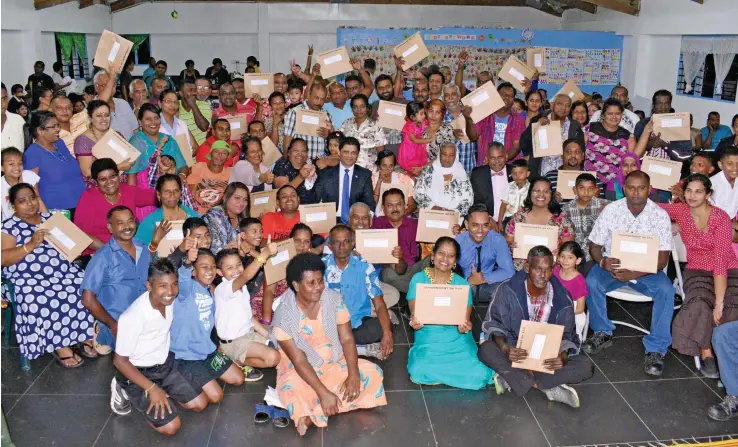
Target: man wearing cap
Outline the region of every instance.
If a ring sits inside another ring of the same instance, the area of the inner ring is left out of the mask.
[[[213,135],[209,137],[201,144],[196,153],[196,162],[205,162],[209,161],[208,155],[212,149],[214,144],[218,142],[223,142],[230,151],[228,159],[225,164],[226,167],[232,167],[239,159],[241,151],[241,140],[231,140],[231,134],[230,123],[225,119],[220,118],[216,120],[213,126]]]

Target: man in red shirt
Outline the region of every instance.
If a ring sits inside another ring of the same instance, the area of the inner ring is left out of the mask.
[[[261,218],[263,230],[263,240],[267,241],[270,236],[272,241],[278,241],[284,239],[289,238],[293,227],[300,221],[300,215],[298,210],[300,202],[296,189],[292,186],[288,184],[278,190],[276,196],[279,211],[267,213]]]
[[[246,105],[240,104],[236,99],[236,94],[234,86],[230,83],[227,83],[220,86],[219,91],[220,106],[215,110],[213,112],[213,118],[220,118],[230,116],[245,115],[247,124],[254,120],[257,106],[255,101],[248,101]]]
[[[196,153],[196,162],[207,162],[210,160],[206,157],[211,151],[213,143],[220,140],[227,142],[230,147],[230,153],[224,167],[232,167],[239,159],[242,144],[241,140],[231,140],[231,136],[230,123],[225,119],[216,119],[213,129],[213,135],[207,138],[199,148]]]

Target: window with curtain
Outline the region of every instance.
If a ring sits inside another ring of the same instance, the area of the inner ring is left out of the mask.
[[[63,76],[69,76],[74,79],[82,79],[92,76],[87,55],[87,50],[86,35],[79,33],[55,33],[55,41],[57,61],[61,62],[64,67],[63,72]]]
[[[123,34],[122,37],[128,39],[134,44],[129,57],[133,57],[135,65],[148,65],[150,57],[152,56],[151,51],[151,40],[150,35],[142,34],[131,35]]]
[[[738,36],[720,36],[718,37],[684,37],[682,41],[682,50],[680,56],[679,71],[677,81],[677,94],[721,101],[736,102],[738,86]]]

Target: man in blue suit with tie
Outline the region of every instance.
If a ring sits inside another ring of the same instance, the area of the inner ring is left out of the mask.
[[[373,194],[371,171],[356,164],[360,149],[360,143],[356,138],[348,137],[340,144],[339,155],[339,164],[320,171],[315,188],[318,199],[322,202],[335,202],[337,207],[337,220],[348,225],[350,207],[355,203],[360,202],[367,204],[372,211],[377,207]]]

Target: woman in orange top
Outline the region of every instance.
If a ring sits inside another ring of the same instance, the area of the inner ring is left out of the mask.
[[[192,166],[190,173],[187,178],[187,182],[199,207],[200,214],[203,215],[211,208],[222,203],[224,191],[228,184],[232,168],[224,166],[230,154],[230,148],[225,141],[219,140],[212,144],[210,152],[206,157],[209,161],[207,163],[199,162]]]

